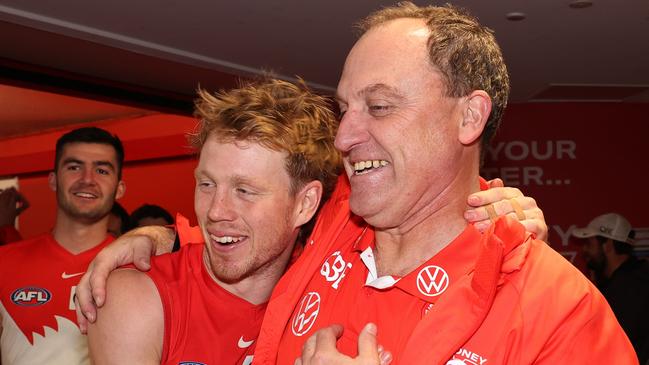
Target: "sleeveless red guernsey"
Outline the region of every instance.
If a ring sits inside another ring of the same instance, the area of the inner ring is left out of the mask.
[[[0,313],[2,317],[2,335],[0,341],[1,363],[14,365],[27,364],[89,364],[89,360],[86,336],[82,335],[77,325],[73,296],[79,280],[96,254],[109,243],[115,239],[109,235],[103,242],[91,249],[77,254],[70,253],[57,243],[51,234],[45,234],[34,238],[0,247]]]
[[[254,305],[226,291],[211,278],[203,262],[203,244],[187,244],[175,253],[154,257],[151,270],[147,274],[154,282],[162,300],[164,315],[164,334],[162,358],[161,364],[203,364],[207,365],[226,364],[251,364],[256,341],[267,304]]]

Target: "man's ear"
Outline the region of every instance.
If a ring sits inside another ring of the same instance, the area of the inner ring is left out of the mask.
[[[462,118],[462,121],[459,127],[459,141],[464,145],[469,145],[479,139],[482,133],[490,114],[492,105],[489,95],[484,90],[475,90],[466,97]]]
[[[315,215],[322,197],[323,189],[322,182],[315,180],[304,185],[296,195],[296,204],[294,224],[296,229],[308,222]]]
[[[51,190],[53,191],[57,191],[56,174],[55,172],[50,172],[48,176],[48,184]]]
[[[114,199],[116,200],[119,199],[125,194],[126,190],[126,186],[124,182],[125,181],[120,180],[118,183]]]

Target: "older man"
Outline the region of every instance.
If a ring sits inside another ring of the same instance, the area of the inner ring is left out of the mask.
[[[334,143],[341,152],[351,187],[350,199],[338,198],[336,209],[323,210],[321,218],[339,229],[316,227],[311,244],[276,287],[267,310],[255,356],[259,364],[289,363],[314,364],[378,363],[377,342],[392,354],[393,364],[523,364],[604,363],[629,364],[637,362],[631,346],[602,295],[581,273],[544,243],[532,238],[517,221],[502,218],[483,235],[464,221],[465,197],[481,189],[477,174],[482,150],[497,128],[507,100],[509,88],[506,67],[492,33],[467,14],[453,7],[418,7],[408,2],[373,13],[362,24],[364,32],[348,55],[336,93],[343,117]]]

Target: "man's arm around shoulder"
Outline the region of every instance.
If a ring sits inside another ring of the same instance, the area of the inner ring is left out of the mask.
[[[164,324],[164,315],[159,293],[153,281],[145,274],[133,269],[121,269],[110,275],[107,284],[107,289],[110,293],[103,307],[100,308],[96,323],[90,325],[88,329],[88,336],[91,359],[95,365],[132,363],[137,364],[160,364],[162,352]]]

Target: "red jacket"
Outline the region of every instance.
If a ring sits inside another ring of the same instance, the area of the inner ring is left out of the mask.
[[[404,351],[395,355],[395,364],[453,364],[452,359],[462,360],[467,364],[564,364],[637,364],[637,359],[629,342],[602,295],[580,272],[543,242],[533,239],[518,222],[508,219],[500,219],[482,236],[481,253],[476,259],[475,269],[451,286],[430,311],[415,327]],[[262,326],[255,353],[255,364],[275,364],[280,340],[296,307],[312,277],[318,273],[325,259],[340,246],[356,239],[364,229],[371,229],[349,211],[349,186],[345,179],[341,179],[339,186],[329,202],[323,208],[310,239],[301,257],[287,272],[277,285],[271,297]]]

